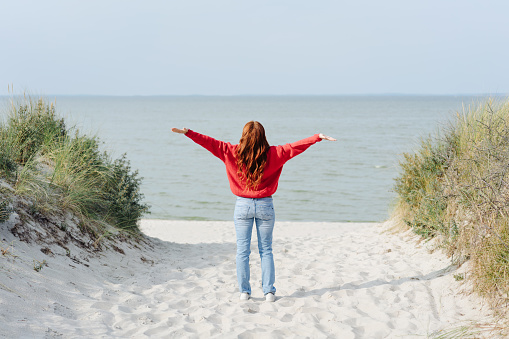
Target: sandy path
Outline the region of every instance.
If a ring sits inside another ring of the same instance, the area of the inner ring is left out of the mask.
[[[0,321],[5,337],[120,337],[242,337],[382,338],[423,337],[436,331],[486,318],[486,312],[480,309],[478,298],[457,293],[459,284],[452,276],[458,272],[444,255],[437,252],[430,254],[426,247],[400,235],[381,234],[378,224],[315,223],[277,223],[274,238],[277,298],[275,303],[265,303],[260,284],[260,264],[254,234],[251,259],[253,298],[246,302],[239,302],[235,271],[235,237],[232,222],[196,222],[143,220],[141,229],[153,238],[152,246],[139,249],[127,244],[120,245],[125,254],[109,251],[98,256],[82,258],[91,267],[75,264],[69,269],[69,258],[54,249],[55,255],[46,259],[49,265],[37,273],[20,263],[3,261],[5,274],[0,281]],[[42,256],[21,244],[17,250],[19,257]],[[15,281],[24,276],[29,276],[28,281]]]

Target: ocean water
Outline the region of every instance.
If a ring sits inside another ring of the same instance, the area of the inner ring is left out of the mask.
[[[242,96],[224,97],[192,96],[119,97],[97,96],[59,96],[49,98],[56,101],[57,112],[86,133],[97,134],[104,143],[103,148],[118,157],[125,152],[131,164],[144,177],[142,191],[151,207],[151,219],[232,220],[235,198],[230,191],[223,163],[186,137],[169,131],[173,127],[187,127],[196,131],[233,144],[238,143],[244,124],[251,120],[260,121],[265,127],[268,141],[272,145],[294,142],[320,132],[338,138],[337,142],[319,142],[285,165],[274,200],[277,219],[293,221],[338,221],[345,222],[382,221],[388,218],[395,194],[392,190],[402,153],[415,150],[421,137],[434,132],[439,125],[447,124],[463,106],[484,99],[480,97],[456,96]],[[1,100],[6,104],[8,97]]]

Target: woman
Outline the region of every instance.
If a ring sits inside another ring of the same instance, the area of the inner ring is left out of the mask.
[[[275,220],[272,196],[276,191],[283,166],[287,161],[301,153],[315,143],[324,140],[336,141],[336,139],[320,134],[293,143],[280,146],[269,146],[263,126],[259,122],[251,121],[245,125],[238,145],[232,145],[195,132],[186,128],[182,129],[172,128],[173,132],[184,134],[198,144],[205,148],[225,163],[227,175],[232,193],[237,196],[234,214],[234,219],[237,241],[236,267],[241,300],[248,300],[251,294],[249,260],[253,220],[256,224],[259,253],[261,258],[262,276],[262,287],[266,300],[272,303],[275,299],[275,271],[272,250],[272,237]]]

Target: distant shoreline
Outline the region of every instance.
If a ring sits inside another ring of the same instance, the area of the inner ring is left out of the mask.
[[[322,98],[331,97],[343,97],[347,98],[358,97],[416,97],[420,98],[427,97],[502,97],[508,97],[509,93],[467,93],[445,94],[441,94],[391,93],[373,93],[369,94],[230,94],[222,94],[224,95],[216,94],[212,95],[206,94],[151,94],[147,95],[137,94],[122,94],[118,95],[114,94],[40,94],[40,95],[48,98],[57,97],[87,97],[122,98],[156,98],[160,97],[175,98],[198,98],[202,97],[207,98],[212,98],[216,97],[221,98],[233,98],[237,97],[241,98],[256,97],[260,97],[265,98],[270,97],[281,98],[290,97],[288,98],[297,97],[309,98],[312,97]],[[13,95],[7,94],[0,94],[0,98],[9,98],[22,96],[22,94]],[[35,97],[40,96],[35,94],[30,94]]]

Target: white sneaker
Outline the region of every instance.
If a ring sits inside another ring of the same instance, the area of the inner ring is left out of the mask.
[[[241,293],[240,296],[240,300],[243,301],[249,300],[250,296],[248,293],[244,292],[245,293]]]
[[[275,300],[275,295],[272,293],[267,293],[265,296],[265,300],[268,302],[274,302]]]

